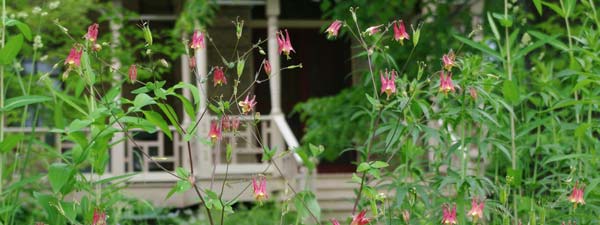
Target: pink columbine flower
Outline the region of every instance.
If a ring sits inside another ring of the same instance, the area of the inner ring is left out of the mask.
[[[128,74],[129,78],[131,83],[134,83],[137,79],[137,68],[135,64],[133,64],[129,67]]]
[[[252,99],[249,98],[249,95],[247,95],[244,101],[240,101],[238,104],[241,108],[242,106],[242,113],[245,114],[246,114],[254,109],[254,107],[257,103],[255,100],[256,96],[254,95]]]
[[[389,73],[386,69],[385,75],[385,77],[383,72],[380,72],[380,77],[382,85],[381,86],[381,93],[386,93],[388,98],[389,98],[392,93],[396,93],[396,88],[395,83],[396,75],[397,75],[395,70],[390,71]]]
[[[370,221],[370,219],[368,218],[366,218],[366,210],[362,210],[359,214],[354,216],[352,220],[351,225],[364,225],[369,223]]]
[[[340,225],[339,221],[336,219],[334,218],[330,220],[332,224],[333,225]]]
[[[213,144],[221,138],[221,130],[216,122],[211,122],[210,127],[209,133],[208,135],[212,142]]]
[[[474,87],[470,87],[469,89],[469,93],[473,100],[477,100],[478,96],[478,92],[477,91]]]
[[[406,31],[405,26],[403,20],[398,20],[400,21],[395,21],[393,26],[394,34],[394,38],[395,40],[400,42],[400,44],[403,44],[403,40],[406,39],[410,39],[410,37],[408,33]]]
[[[472,205],[470,211],[468,211],[467,215],[473,218],[473,220],[475,223],[478,219],[483,218],[483,211],[485,206],[485,202],[483,200],[479,202],[477,198],[473,198],[471,204]]]
[[[95,43],[97,39],[98,33],[99,24],[95,23],[91,25],[88,28],[87,34],[85,36],[86,39],[93,43]]]
[[[225,115],[224,114],[222,121],[222,130],[228,132],[236,132],[238,129],[240,124],[240,120],[236,117],[230,118],[229,116]]]
[[[449,206],[445,205],[443,207],[443,213],[442,224],[457,224],[456,213],[456,205],[453,206],[452,210],[449,209]]]
[[[371,36],[380,32],[380,27],[384,25],[382,23],[381,25],[373,26],[372,26],[368,28],[367,28],[365,32],[370,36]]]
[[[266,177],[262,176],[260,176],[258,182],[256,178],[252,178],[252,183],[254,191],[254,198],[260,203],[265,200],[268,199],[268,195],[266,189]]]
[[[264,59],[263,62],[263,68],[267,76],[270,76],[272,70],[270,62],[266,59]]]
[[[277,34],[277,39],[279,47],[279,53],[282,54],[282,53],[286,55],[288,59],[291,52],[295,52],[294,48],[292,47],[290,38],[287,29],[285,29],[285,37],[282,31],[279,31]]]
[[[452,79],[452,74],[451,72],[447,72],[447,76],[444,72],[445,71],[441,71],[440,74],[440,92],[442,92],[445,94],[446,94],[451,91],[454,92],[455,90],[455,88]]]
[[[576,208],[578,204],[584,205],[585,204],[584,195],[584,187],[578,187],[579,185],[577,181],[575,185],[573,188],[572,193],[569,197],[568,200],[574,204],[574,208]]]
[[[196,50],[198,49],[205,48],[204,37],[204,33],[201,32],[196,30],[193,34],[192,37],[192,42],[190,46],[191,48]]]
[[[93,216],[92,225],[106,225],[106,214],[103,212],[96,209],[95,208]]]
[[[80,61],[83,51],[84,50],[79,50],[79,51],[74,47],[72,48],[71,48],[70,52],[64,63],[66,66],[67,64],[70,66],[78,66],[80,65]]]
[[[455,65],[455,55],[453,51],[451,49],[448,54],[444,54],[442,58],[443,63],[444,67],[447,71],[450,71]]]
[[[227,80],[225,76],[223,71],[223,67],[221,67],[215,66],[214,69],[213,78],[213,82],[214,86],[220,85],[227,84]]]
[[[327,38],[329,39],[333,39],[337,37],[340,29],[342,25],[342,22],[339,20],[335,20],[327,29],[325,32],[327,33]]]

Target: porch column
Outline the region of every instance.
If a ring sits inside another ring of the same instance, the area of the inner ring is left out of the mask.
[[[208,96],[207,89],[207,84],[206,82],[208,70],[207,53],[208,44],[205,39],[206,46],[205,48],[201,48],[195,51],[196,67],[197,75],[196,84],[201,98],[200,103],[199,110],[197,113],[197,118],[200,118],[205,111],[204,115],[198,126],[197,133],[198,137],[206,137],[209,131],[210,121],[210,113],[207,107]],[[212,171],[212,156],[210,147],[202,144],[200,141],[194,141],[193,150],[196,154],[194,159],[196,176],[203,177],[208,177],[211,175],[208,171]],[[198,24],[196,27],[200,30]]]
[[[111,164],[111,174],[116,175],[125,174],[125,169],[124,165],[125,161],[125,151],[127,139],[125,138],[125,134],[122,132],[118,132],[113,136],[113,140],[119,141],[111,148],[110,156]],[[118,48],[120,44],[119,40],[120,34],[119,30],[122,28],[122,24],[117,23],[112,19],[109,24],[111,32],[111,51]],[[113,75],[113,79],[116,81],[122,80],[124,78],[118,72],[121,67],[121,63],[118,58],[114,57],[111,60],[111,66],[114,70]],[[115,0],[112,3],[115,9],[121,7],[121,1]],[[119,100],[122,95],[121,91],[118,96],[115,97],[115,100]],[[119,125],[115,124],[114,127],[120,129]],[[122,15],[117,14],[118,18]],[[130,167],[133,165],[129,165]]]
[[[279,0],[267,0],[266,5],[267,28],[268,40],[268,60],[270,61],[273,74],[270,79],[269,84],[270,84],[271,110],[271,115],[280,114],[282,113],[281,106],[281,85],[280,58],[278,50],[278,46],[276,33],[278,30],[278,17],[280,13],[280,4]]]

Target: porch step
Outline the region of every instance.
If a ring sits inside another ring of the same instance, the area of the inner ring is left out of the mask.
[[[322,220],[326,221],[332,218],[335,218],[342,221],[351,216],[352,210],[354,205],[355,191],[359,186],[359,184],[351,183],[352,173],[340,173],[338,174],[318,174],[316,182],[316,195],[322,211]]]

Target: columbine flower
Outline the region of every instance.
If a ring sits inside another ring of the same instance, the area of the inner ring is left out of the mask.
[[[214,143],[220,139],[221,137],[221,130],[216,122],[212,122],[210,125],[209,135],[208,133],[208,135],[212,142]]]
[[[254,191],[254,198],[260,203],[262,203],[262,201],[268,199],[268,195],[266,189],[266,177],[262,176],[260,176],[258,182],[256,178],[252,178],[252,183]]]
[[[223,71],[223,67],[221,67],[215,66],[214,69],[213,78],[213,82],[214,86],[225,84],[227,84],[227,80],[225,76]]]
[[[446,94],[451,91],[454,92],[455,90],[454,83],[453,85],[452,78],[452,73],[450,72],[447,73],[447,75],[443,72],[445,71],[441,71],[440,74],[440,91]]]
[[[473,198],[471,204],[472,205],[470,211],[468,211],[467,215],[473,218],[474,223],[479,219],[483,217],[483,212],[485,204],[485,202],[483,201],[478,201],[478,199],[477,198]]]
[[[449,209],[449,206],[445,205],[443,207],[443,213],[442,224],[457,224],[456,213],[456,205],[453,206],[452,210]]]
[[[406,31],[405,26],[403,20],[398,20],[400,21],[395,21],[393,26],[394,34],[394,38],[395,40],[400,42],[400,44],[403,44],[403,40],[405,39],[409,39],[410,37],[408,33]]]
[[[455,55],[453,51],[451,49],[448,54],[444,54],[442,58],[443,64],[444,64],[444,68],[449,71],[455,66]]]
[[[263,68],[267,76],[270,76],[272,68],[271,69],[271,65],[270,62],[266,59],[264,59],[263,62]]]
[[[80,65],[80,61],[83,50],[76,51],[78,50],[74,47],[72,48],[71,48],[70,52],[64,63],[66,66],[67,64],[70,66],[78,66]]]
[[[236,132],[238,129],[240,124],[240,120],[236,117],[233,117],[233,119],[226,115],[224,115],[222,121],[222,130],[226,131],[227,132],[231,131],[232,132]]]
[[[469,89],[469,93],[473,100],[477,100],[478,96],[477,90],[473,87],[470,87]]]
[[[337,37],[340,29],[342,25],[342,22],[339,20],[335,20],[327,29],[325,32],[327,33],[327,38],[329,39],[333,39]]]
[[[205,48],[204,37],[204,33],[201,32],[196,30],[193,34],[192,37],[192,42],[190,46],[193,49],[198,49]]]
[[[135,64],[133,64],[129,67],[128,74],[129,78],[131,83],[134,83],[136,81],[137,77],[137,68]]]
[[[378,25],[376,26],[372,26],[368,28],[367,28],[365,32],[370,36],[371,36],[380,32],[380,29],[379,28],[384,25]]]
[[[340,225],[339,221],[336,219],[334,218],[330,220],[332,224],[333,225]]]
[[[245,114],[246,114],[254,109],[255,104],[256,106],[256,102],[255,100],[256,96],[254,95],[252,99],[249,99],[249,95],[247,95],[244,101],[240,101],[238,104],[241,108],[242,106],[242,113]]]
[[[584,197],[584,187],[578,187],[579,185],[577,181],[575,185],[573,188],[573,190],[571,196],[569,196],[568,200],[574,204],[574,208],[576,208],[578,203],[579,204],[583,205],[585,204]]]
[[[288,31],[285,28],[285,37],[282,31],[279,31],[277,34],[277,39],[279,47],[279,52],[280,54],[284,53],[287,57],[288,59],[290,58],[289,56],[291,52],[294,52],[295,54],[295,51],[292,46]]]
[[[98,33],[99,24],[95,23],[91,25],[88,28],[87,34],[85,36],[86,39],[93,43],[95,43],[97,39]]]
[[[369,223],[370,221],[370,219],[365,217],[366,215],[366,210],[362,210],[359,214],[354,216],[352,220],[351,225],[364,225]]]
[[[96,209],[95,208],[93,216],[92,225],[106,225],[106,214],[103,212]]]
[[[410,212],[408,210],[404,210],[403,212],[402,210],[402,215],[403,219],[406,224],[409,224],[410,220]]]
[[[396,72],[397,71],[393,70],[389,74],[387,70],[385,73],[385,77],[383,72],[380,72],[380,77],[382,85],[381,86],[381,93],[386,93],[388,98],[389,98],[392,93],[396,93],[396,88],[395,84]]]

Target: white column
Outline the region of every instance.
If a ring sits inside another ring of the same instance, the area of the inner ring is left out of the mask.
[[[191,83],[191,79],[192,75],[189,66],[189,56],[186,54],[184,54],[180,57],[181,61],[181,81],[184,83]],[[194,121],[190,121],[191,119],[189,115],[184,111],[183,114],[183,124],[187,126],[188,125]],[[189,90],[187,89],[182,89],[182,95],[187,99],[193,102],[193,100],[191,100],[191,94]],[[187,33],[182,33],[182,37],[187,37]]]
[[[126,145],[127,139],[124,140],[125,134],[121,132],[116,132],[113,138],[114,142],[118,140],[121,141],[113,146],[110,153],[111,155],[111,174],[115,175],[119,175],[125,173],[124,160],[125,154],[124,156]],[[111,51],[118,48],[120,44],[119,41],[120,34],[119,30],[122,28],[122,24],[117,23],[113,20],[110,21],[111,39]],[[113,79],[117,81],[123,79],[123,77],[119,75],[118,71],[121,66],[121,63],[118,58],[114,57],[111,60],[111,66],[114,70]],[[114,8],[121,7],[121,2],[116,0],[112,2]],[[118,102],[122,95],[122,93],[118,93],[120,94],[115,98],[115,102]],[[122,128],[118,124],[112,125],[118,129]],[[120,17],[122,15],[116,15]],[[133,165],[129,165],[130,168]]]
[[[198,74],[196,81],[196,85],[198,89],[201,98],[199,110],[196,117],[199,118],[205,110],[207,110],[198,126],[197,133],[200,137],[206,137],[209,131],[210,123],[210,114],[207,108],[208,95],[207,90],[207,83],[202,81],[207,78],[208,69],[207,52],[208,43],[205,39],[206,48],[202,48],[195,51],[196,67]],[[200,177],[210,177],[212,170],[212,160],[211,147],[204,145],[198,141],[195,141],[193,145],[193,151],[197,154],[194,160],[196,175]]]
[[[271,115],[280,114],[282,113],[281,106],[281,89],[280,58],[278,50],[278,46],[276,34],[278,30],[278,17],[280,13],[280,7],[279,0],[267,0],[266,7],[267,24],[268,44],[268,60],[270,61],[273,73],[271,77],[269,82],[270,86],[271,104]]]

